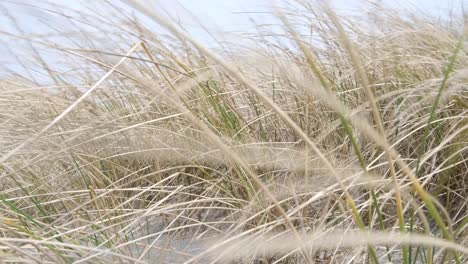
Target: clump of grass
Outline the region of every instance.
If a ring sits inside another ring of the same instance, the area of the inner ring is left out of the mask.
[[[465,32],[458,30],[465,21],[452,16],[449,24],[418,15],[406,15],[387,8],[369,4],[375,12],[371,15],[348,16],[335,13],[332,8],[300,1],[271,9],[277,25],[265,37],[265,25],[258,25],[259,32],[245,38],[260,41],[254,46],[231,43],[209,48],[152,8],[137,1],[128,1],[128,6],[104,4],[106,16],[80,12],[55,5],[36,7],[44,12],[62,13],[78,35],[60,30],[59,39],[28,35],[16,24],[19,34],[3,31],[3,36],[33,47],[31,56],[18,56],[19,71],[6,67],[7,74],[0,84],[0,173],[1,259],[6,262],[71,263],[77,262],[198,263],[231,261],[242,263],[346,263],[350,262],[393,263],[465,263],[467,256],[467,106]],[[3,11],[14,24],[18,19],[6,7]],[[89,24],[98,25],[96,33],[87,32]]]

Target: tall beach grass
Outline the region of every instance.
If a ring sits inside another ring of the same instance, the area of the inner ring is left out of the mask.
[[[11,263],[424,263],[465,263],[468,258],[467,204],[468,190],[468,62],[466,43],[466,17],[459,11],[438,20],[426,14],[397,10],[371,3],[363,3],[367,12],[341,13],[322,1],[299,1],[273,2],[269,14],[271,22],[261,23],[252,12],[252,31],[233,37],[221,31],[212,45],[193,36],[181,25],[145,1],[129,0],[122,3],[90,3],[86,12],[55,4],[39,4],[27,7],[68,21],[66,30],[52,20],[47,26],[54,34],[29,34],[21,25],[22,16],[11,10],[12,3],[0,4],[2,14],[11,25],[0,32],[16,63],[3,65],[0,86],[0,262]]]

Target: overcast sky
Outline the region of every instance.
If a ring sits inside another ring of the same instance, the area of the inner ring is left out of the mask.
[[[208,28],[218,26],[226,30],[243,30],[251,25],[248,19],[252,14],[246,14],[243,12],[262,12],[271,10],[271,0],[139,0],[160,10],[163,9],[167,12],[176,17],[183,20],[188,26],[197,26],[189,16],[190,12],[205,24]],[[39,13],[29,6],[48,7],[47,3],[53,3],[81,11],[88,12],[90,6],[96,6],[96,4],[105,0],[1,0],[0,4],[13,11],[15,16],[23,25],[26,31],[33,32],[44,30],[40,23],[37,23],[37,19],[42,17],[34,17]],[[410,9],[432,14],[436,16],[442,16],[447,14],[451,10],[461,10],[461,6],[468,4],[468,0],[367,0],[403,9]],[[362,5],[365,0],[331,0],[335,7],[340,10],[358,10]],[[8,29],[8,23],[4,23],[0,26],[3,30]],[[114,4],[125,2],[116,0],[107,0]],[[279,2],[288,2],[286,1],[276,0]],[[118,5],[125,8],[125,5]]]
[[[149,8],[154,8],[167,14],[176,20],[180,20],[181,24],[197,38],[203,41],[211,38],[200,25],[201,23],[209,32],[247,32],[255,30],[249,18],[255,18],[256,22],[267,23],[271,20],[271,16],[262,13],[271,11],[271,0],[140,0],[147,4]],[[91,13],[95,16],[105,16],[109,11],[109,6],[99,5],[95,3],[104,3],[104,0],[0,0],[0,31],[14,33],[18,35],[43,34],[61,30],[68,31],[67,23],[63,16],[54,15],[54,9],[49,3],[61,5],[63,9],[69,9],[71,17],[73,15],[72,10],[81,13]],[[399,8],[403,10],[411,10],[439,17],[447,16],[451,10],[461,14],[462,6],[468,7],[468,0],[367,0]],[[0,59],[0,73],[5,67],[15,68],[17,63],[12,57],[11,49],[19,49],[28,50],[28,43],[19,41],[0,33],[0,52],[4,55]],[[333,0],[333,5],[340,12],[361,12],[364,0]],[[122,8],[129,9],[122,1],[112,0],[106,0]],[[14,18],[14,22],[8,16],[4,16],[5,10]],[[14,26],[16,22],[23,33],[18,33],[18,28]],[[276,0],[279,2],[288,3],[284,0]],[[93,30],[93,25],[87,29]],[[158,26],[153,26],[156,32]]]

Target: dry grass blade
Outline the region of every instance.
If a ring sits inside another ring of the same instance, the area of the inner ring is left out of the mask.
[[[464,247],[459,244],[425,235],[382,232],[373,231],[369,232],[346,230],[348,231],[335,232],[331,231],[320,233],[302,235],[308,249],[322,250],[340,248],[350,248],[363,246],[371,244],[374,245],[399,245],[403,244],[410,245],[431,246],[454,250],[464,254],[468,254],[468,248]],[[262,257],[289,252],[301,247],[301,243],[298,243],[293,236],[286,234],[277,234],[279,235],[264,236],[260,235],[225,241],[227,240],[214,242],[223,255],[219,257],[224,261],[233,261],[244,258]]]

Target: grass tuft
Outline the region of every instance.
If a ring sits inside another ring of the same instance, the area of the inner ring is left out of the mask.
[[[225,263],[452,263],[467,263],[468,132],[467,87],[468,58],[465,48],[464,20],[454,12],[445,20],[368,3],[362,5],[373,12],[344,13],[322,3],[295,1],[272,5],[269,24],[261,24],[253,13],[252,26],[257,32],[234,37],[226,33],[211,35],[216,41],[214,46],[194,37],[183,23],[175,23],[145,1],[127,0],[125,4],[89,2],[85,11],[45,2],[28,8],[52,14],[70,27],[57,30],[58,20],[46,26],[55,34],[31,35],[21,27],[25,14],[18,14],[10,3],[0,4],[1,11],[14,27],[1,29],[2,36],[17,45],[4,44],[16,63],[1,65],[0,98],[0,262],[71,263]]]

